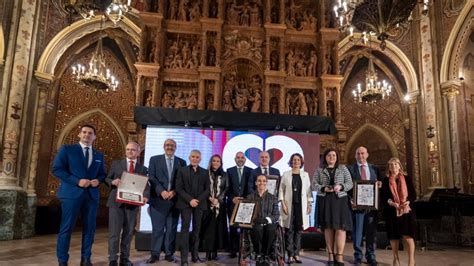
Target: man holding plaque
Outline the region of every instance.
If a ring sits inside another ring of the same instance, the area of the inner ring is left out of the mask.
[[[143,175],[147,175],[147,168],[138,163],[138,157],[140,153],[140,147],[138,143],[134,142],[130,142],[125,146],[125,151],[126,158],[119,160],[113,161],[109,172],[105,180],[108,185],[112,188],[107,203],[109,210],[109,238],[108,243],[109,265],[114,266],[118,265],[118,254],[120,250],[120,266],[130,266],[134,264],[129,260],[130,252],[130,246],[136,222],[136,219],[139,208],[135,205],[117,202],[117,189],[120,185],[123,172],[133,173]],[[143,202],[146,203],[149,197],[149,190],[147,186],[143,194]]]
[[[165,260],[171,262],[175,261],[174,255],[177,226],[179,217],[179,210],[174,207],[177,200],[175,185],[175,180],[177,169],[186,166],[186,161],[174,155],[177,147],[176,142],[172,139],[166,139],[163,145],[164,154],[154,156],[150,158],[149,167],[149,180],[151,188],[150,208],[150,212],[152,224],[151,256],[146,262],[150,264],[157,262],[159,259],[163,243],[165,252]]]
[[[189,156],[190,166],[179,168],[176,177],[176,191],[178,196],[177,207],[181,213],[182,224],[181,231],[181,265],[188,265],[189,239],[189,230],[192,216],[192,260],[194,263],[202,261],[201,260],[198,255],[199,243],[199,236],[203,214],[208,208],[208,198],[210,194],[210,182],[207,170],[199,166],[201,159],[201,154],[199,150],[192,150]]]
[[[364,235],[366,240],[366,248],[365,257],[369,265],[377,265],[375,252],[376,246],[376,237],[378,218],[378,210],[356,210],[353,200],[351,200],[353,207],[353,227],[352,234],[354,253],[354,260],[356,265],[361,265],[363,256],[362,243]],[[367,148],[362,146],[358,148],[357,147],[355,156],[357,163],[348,166],[349,171],[350,171],[353,181],[368,180],[377,181],[377,185],[380,189],[381,183],[381,177],[378,168],[371,164],[367,163],[368,153]],[[347,193],[352,196],[351,192]]]
[[[264,175],[266,176],[271,175],[280,177],[280,173],[278,169],[271,167],[270,166],[270,156],[268,152],[267,151],[263,151],[259,153],[259,167],[256,168],[252,170],[251,175],[249,179],[249,194],[252,194],[255,190],[255,183],[259,175]]]
[[[78,144],[64,145],[60,148],[53,162],[52,168],[52,172],[54,176],[61,180],[61,184],[58,190],[57,195],[61,202],[61,212],[62,210],[61,222],[57,242],[57,254],[59,265],[68,265],[69,254],[68,254],[72,232],[78,216],[81,214],[83,223],[82,246],[81,251],[81,266],[86,265],[92,265],[91,260],[91,252],[94,239],[96,224],[96,214],[100,198],[98,186],[104,179],[106,174],[105,170],[103,154],[92,148],[92,144],[96,138],[96,131],[94,127],[90,125],[83,125],[80,130],[78,136],[80,140]]]

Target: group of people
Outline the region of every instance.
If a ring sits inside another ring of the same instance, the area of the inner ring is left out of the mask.
[[[250,234],[256,256],[257,264],[265,264],[272,260],[273,245],[278,225],[284,229],[284,239],[289,263],[302,263],[300,256],[302,230],[308,229],[313,200],[313,191],[317,191],[317,223],[324,232],[327,248],[329,265],[343,265],[343,254],[347,231],[351,231],[354,244],[354,254],[356,265],[362,262],[362,241],[364,234],[366,241],[366,259],[369,264],[376,265],[375,252],[375,236],[377,224],[377,211],[361,211],[351,208],[350,192],[353,186],[353,180],[377,180],[387,226],[387,233],[391,243],[395,265],[399,264],[398,251],[399,239],[404,238],[408,244],[409,265],[414,265],[414,249],[415,219],[412,207],[415,197],[412,181],[404,172],[400,161],[394,157],[388,162],[389,168],[384,179],[374,166],[367,163],[368,152],[365,147],[358,148],[356,154],[357,163],[346,167],[340,163],[336,149],[329,149],[324,152],[322,167],[316,170],[312,182],[307,172],[303,170],[304,157],[297,153],[291,155],[289,163],[291,169],[283,173],[277,193],[267,191],[267,175],[281,176],[279,170],[270,166],[270,154],[263,150],[259,155],[259,166],[253,170],[245,165],[246,160],[244,152],[237,152],[235,156],[236,165],[224,170],[221,156],[216,154],[211,157],[207,169],[200,167],[201,155],[200,150],[192,150],[189,155],[189,163],[175,155],[177,145],[173,139],[166,139],[163,146],[164,153],[150,158],[148,169],[139,162],[140,144],[130,141],[125,148],[125,158],[113,162],[108,173],[105,170],[104,155],[91,147],[97,135],[92,125],[82,125],[79,134],[79,143],[61,147],[53,162],[53,174],[62,181],[57,196],[61,200],[62,218],[57,243],[57,254],[59,265],[67,265],[69,257],[68,253],[72,231],[78,216],[82,216],[83,227],[81,257],[81,265],[91,265],[91,250],[94,239],[96,214],[99,203],[99,184],[105,182],[111,190],[107,203],[109,210],[109,265],[133,265],[130,259],[130,245],[139,208],[133,205],[116,202],[117,191],[123,171],[149,176],[149,182],[143,194],[143,201],[149,203],[149,213],[152,222],[151,255],[146,262],[150,264],[160,261],[161,250],[165,252],[165,261],[177,262],[174,256],[178,221],[181,216],[181,265],[188,265],[188,254],[191,248],[192,262],[201,262],[197,251],[206,250],[207,260],[217,260],[218,249],[227,248],[234,259],[239,249],[240,229],[227,225],[235,205],[244,198],[257,201],[259,206]],[[192,233],[188,232],[192,223]]]

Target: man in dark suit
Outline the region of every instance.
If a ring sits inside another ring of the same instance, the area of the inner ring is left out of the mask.
[[[198,255],[199,241],[199,236],[203,214],[208,208],[208,198],[210,194],[210,184],[209,175],[207,170],[199,166],[201,159],[201,154],[199,150],[191,150],[189,157],[190,164],[189,166],[178,169],[176,180],[176,191],[178,196],[177,207],[181,212],[182,223],[181,232],[182,239],[181,248],[181,265],[188,265],[189,239],[189,229],[192,215],[192,261],[197,262],[201,261]]]
[[[179,210],[174,207],[177,199],[175,187],[175,180],[177,169],[186,166],[186,162],[182,159],[176,156],[175,153],[177,147],[176,142],[172,139],[166,139],[163,146],[164,154],[151,157],[149,164],[149,180],[151,188],[150,211],[152,226],[151,256],[147,261],[148,264],[154,263],[159,260],[160,255],[162,248],[164,242],[165,254],[165,260],[171,262],[175,261],[174,255],[176,242],[176,234],[179,215]]]
[[[375,251],[376,242],[377,222],[378,212],[375,210],[370,211],[360,210],[355,210],[353,207],[353,226],[352,235],[354,251],[354,261],[356,265],[361,265],[363,256],[362,241],[365,234],[366,248],[365,256],[368,264],[373,266],[377,265]],[[356,163],[348,166],[348,168],[351,174],[353,181],[368,180],[377,181],[379,189],[381,185],[381,177],[378,168],[371,164],[367,163],[368,153],[367,148],[361,146],[356,151],[355,157],[357,161]],[[351,196],[351,192],[347,193]]]
[[[227,171],[228,177],[230,184],[227,197],[227,210],[229,219],[230,219],[235,205],[241,199],[242,199],[249,194],[249,183],[248,183],[252,169],[249,167],[245,166],[246,159],[243,152],[240,151],[236,153],[235,158],[236,166],[228,168]],[[239,246],[239,235],[236,227],[229,227],[230,235],[230,257],[235,259]]]
[[[259,167],[256,168],[252,170],[250,179],[249,180],[249,194],[252,194],[255,190],[255,183],[259,175],[274,175],[280,177],[280,173],[278,169],[269,166],[270,160],[270,156],[268,152],[267,151],[263,151],[259,153]]]
[[[70,244],[71,234],[78,216],[81,214],[83,226],[81,257],[81,265],[92,265],[91,260],[91,252],[96,226],[96,214],[100,197],[98,187],[100,183],[104,181],[106,175],[103,154],[91,148],[96,136],[96,131],[94,127],[90,125],[83,125],[78,135],[80,139],[79,144],[63,145],[60,149],[53,162],[52,168],[52,172],[54,176],[61,180],[61,184],[58,190],[57,195],[61,202],[61,209],[62,213],[60,229],[58,234],[57,245],[57,254],[59,265],[67,265],[69,257],[68,253]]]
[[[132,262],[129,260],[130,252],[130,246],[136,222],[137,215],[139,208],[135,205],[116,202],[117,192],[117,187],[120,185],[122,173],[126,171],[137,174],[146,175],[148,171],[146,167],[138,163],[137,159],[140,152],[140,147],[138,143],[134,142],[130,142],[125,146],[126,154],[126,158],[119,160],[113,161],[105,181],[112,189],[107,202],[109,210],[109,239],[108,244],[109,266],[118,266],[117,262],[120,244],[120,266],[133,266]],[[149,188],[147,187],[143,195],[143,199],[145,203],[149,200]]]

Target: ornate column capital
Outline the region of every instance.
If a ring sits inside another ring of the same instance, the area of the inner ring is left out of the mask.
[[[450,80],[441,84],[441,89],[442,95],[446,97],[449,100],[453,100],[455,96],[459,94],[462,84],[463,83],[459,80]]]

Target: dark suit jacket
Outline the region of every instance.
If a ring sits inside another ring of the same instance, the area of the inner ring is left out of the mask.
[[[376,181],[375,180],[379,181],[383,180],[379,170],[375,165],[367,163],[367,166],[370,172],[370,180]],[[361,180],[359,165],[356,163],[355,164],[347,165],[347,167],[351,175],[353,181],[357,181]],[[351,199],[353,195],[353,190],[351,189],[352,190],[348,191],[348,195]]]
[[[164,154],[160,155],[157,155],[150,158],[148,176],[149,174],[149,182],[151,187],[150,196],[150,205],[156,208],[162,204],[174,205],[176,202],[176,196],[171,200],[164,200],[161,196],[162,191],[168,190],[168,182],[169,182],[166,158]],[[182,167],[186,167],[186,161],[176,156],[174,156],[172,177],[171,184],[171,190],[175,190],[176,186],[176,178],[177,170]]]
[[[120,179],[124,171],[127,171],[127,159],[123,159],[114,161],[113,161],[109,171],[105,179],[105,181],[112,190],[110,191],[107,203],[107,207],[119,207],[123,204],[115,201],[117,194],[117,187],[111,184],[114,179]],[[147,175],[147,168],[141,164],[137,163],[135,166],[135,171],[134,173],[142,175]],[[149,186],[147,186],[144,192],[144,197],[149,198],[150,191],[149,190]],[[134,205],[129,205],[132,206]]]
[[[78,186],[79,180],[82,179],[87,179],[91,180],[96,179],[103,183],[106,174],[103,154],[92,148],[92,163],[88,169],[85,159],[83,150],[80,144],[76,144],[68,145],[63,145],[60,149],[53,162],[52,169],[52,174],[62,181],[57,193],[58,198],[63,199],[75,199],[80,197],[84,193],[90,193],[91,198],[98,201],[100,196],[99,193],[99,187],[91,187],[83,188]]]
[[[244,166],[242,170],[242,175],[241,186],[239,186],[238,170],[236,165],[235,167],[228,168],[227,171],[228,178],[230,187],[229,186],[228,194],[228,198],[231,202],[234,197],[244,197],[250,194],[249,185],[252,185],[249,182],[250,177],[252,170],[250,167]]]
[[[210,194],[210,183],[209,179],[208,170],[201,167],[197,167],[197,189],[193,192],[192,186],[192,182],[196,180],[191,180],[191,177],[195,176],[190,172],[193,171],[190,165],[178,169],[176,179],[176,191],[178,196],[178,200],[176,206],[178,209],[191,208],[190,203],[191,199],[195,199],[199,200],[199,204],[197,208],[199,208],[203,210],[207,210],[208,206],[208,198]]]
[[[255,183],[258,176],[263,174],[262,170],[260,166],[258,166],[258,167],[252,170],[250,179],[249,180],[249,186],[250,190],[251,190],[249,194],[255,193],[253,192],[256,191],[256,187]],[[271,167],[268,167],[269,175],[274,175],[279,177],[281,176],[279,170],[275,168]]]

